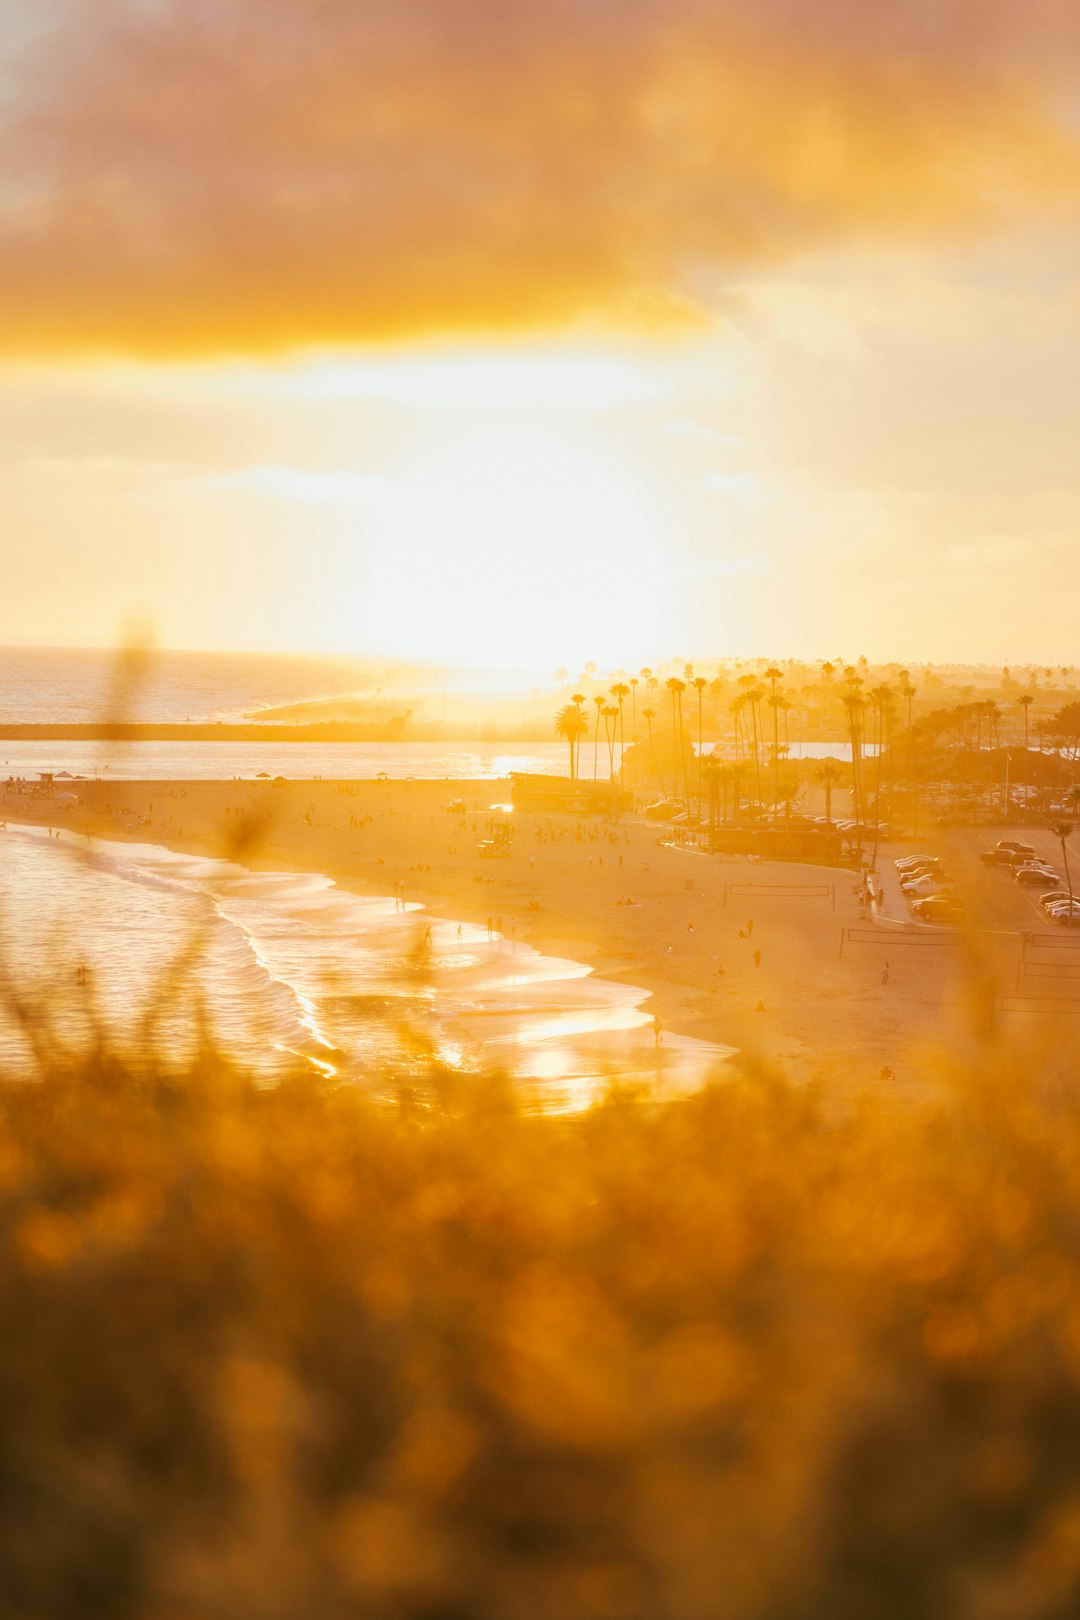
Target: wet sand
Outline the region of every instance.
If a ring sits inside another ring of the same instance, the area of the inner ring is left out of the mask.
[[[820,1076],[844,1090],[883,1079],[898,1096],[922,1088],[926,1044],[958,1044],[962,1022],[954,950],[895,947],[869,927],[851,870],[713,856],[674,845],[664,827],[634,819],[610,822],[516,812],[509,818],[489,807],[509,800],[509,783],[426,781],[253,783],[252,782],[75,784],[79,805],[0,797],[7,817],[45,822],[109,838],[131,838],[234,859],[262,868],[325,872],[350,891],[423,903],[432,915],[488,925],[551,956],[585,961],[603,978],[647,987],[664,1031],[739,1048],[741,1062],[766,1061],[797,1079]],[[508,855],[489,857],[479,849],[505,819],[516,828]],[[465,815],[446,809],[458,797],[465,803]]]

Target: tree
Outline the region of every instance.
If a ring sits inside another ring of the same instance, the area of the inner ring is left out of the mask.
[[[652,722],[657,712],[650,707],[646,707],[643,711],[643,716],[647,724],[650,764],[653,775],[656,775],[656,766],[652,727]]]
[[[901,693],[907,704],[907,716],[909,740],[911,753],[912,781],[912,832],[918,831],[918,770],[917,747],[912,715],[912,702],[917,690],[911,684],[907,671],[902,672],[903,682]]]
[[[620,782],[624,781],[624,774],[622,761],[625,750],[624,717],[623,707],[625,698],[631,694],[631,688],[625,682],[618,682],[611,687],[611,695],[617,699],[618,724],[620,748]]]
[[[697,692],[698,702],[698,813],[700,818],[702,806],[701,785],[701,776],[703,753],[703,694],[708,683],[705,677],[697,676],[692,683]]]
[[[602,711],[605,727],[605,734],[609,757],[609,779],[613,784],[615,779],[614,762],[614,750],[615,740],[618,732],[619,716],[619,708],[614,705],[605,705]]]
[[[1059,839],[1064,867],[1066,885],[1071,906],[1073,895],[1067,849],[1067,840],[1075,828],[1071,822],[1058,822],[1051,825],[1050,830]]]
[[[825,812],[827,825],[832,826],[832,793],[835,785],[841,777],[841,770],[834,760],[825,760],[819,768],[817,774],[818,781],[823,785],[825,793]]]
[[[779,744],[778,729],[780,701],[776,687],[782,676],[782,671],[773,664],[765,672],[764,678],[770,682],[769,703],[773,711],[773,813],[775,813],[779,795]]]
[[[577,741],[576,750],[577,767],[576,774],[579,780],[581,775],[580,760],[580,749],[582,738],[587,737],[588,727],[583,708],[586,701],[585,694],[577,692],[572,694],[571,701],[578,709],[582,722],[582,728]]]
[[[750,721],[749,731],[757,808],[757,812],[760,816],[761,796],[759,705],[765,695],[764,689],[758,686],[756,677],[750,673],[739,678],[738,683],[745,697],[745,706],[749,709]]]
[[[1057,745],[1066,759],[1073,760],[1080,758],[1080,702],[1073,702],[1065,705],[1054,715],[1050,729]]]
[[[636,689],[640,683],[637,677],[631,677],[629,683],[631,690],[632,712],[632,741],[636,744],[638,738],[636,716]]]
[[[852,759],[852,792],[854,817],[861,836],[862,815],[862,795],[860,745],[863,713],[865,709],[865,701],[858,689],[858,684],[850,683],[844,694],[842,701],[848,720]]]
[[[596,694],[593,700],[596,707],[596,717],[594,737],[594,782],[598,779],[598,743],[600,723],[603,710],[605,706],[605,698],[603,694]]]
[[[678,786],[679,764],[681,757],[685,784],[685,759],[682,748],[682,723],[681,702],[682,694],[686,688],[686,683],[674,676],[667,680],[666,687],[671,696],[675,755],[673,774],[673,798],[678,797]],[[689,793],[687,788],[685,796],[689,807]]]
[[[1024,738],[1024,775],[1025,785],[1030,779],[1029,744],[1029,712],[1034,700],[1033,696],[1029,693],[1023,693],[1017,701],[1023,712]]]
[[[588,727],[580,708],[570,702],[560,709],[555,720],[555,733],[568,742],[570,751],[570,781],[576,780],[575,750],[583,736],[587,735]]]

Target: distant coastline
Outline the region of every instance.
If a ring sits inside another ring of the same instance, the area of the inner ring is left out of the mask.
[[[0,740],[15,741],[128,742],[288,742],[305,743],[394,742],[407,741],[445,741],[446,729],[415,727],[399,718],[367,723],[324,722],[307,724],[236,722],[168,723],[140,722],[111,723],[99,722],[0,722]],[[483,741],[511,740],[502,734]]]
[[[552,743],[552,732],[532,726],[473,726],[415,722],[397,717],[377,722],[264,723],[254,722],[17,722],[0,720],[0,741],[101,743],[106,742],[138,743],[159,742],[204,743],[368,743],[474,745],[493,746]],[[819,738],[794,745],[791,756],[850,758],[850,745],[840,739]],[[873,753],[873,745],[864,745],[864,753]]]

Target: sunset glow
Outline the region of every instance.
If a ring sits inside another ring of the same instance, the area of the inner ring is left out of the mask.
[[[871,646],[883,656],[1004,659],[1069,652],[1079,603],[1061,565],[1080,518],[1075,426],[1080,406],[1078,12],[1062,0],[912,0],[894,7],[660,3],[548,7],[412,0],[402,7],[135,4],[18,6],[7,1],[0,211],[0,491],[15,552],[0,613],[0,640],[107,643],[134,613],[170,645],[376,652],[464,664],[630,662],[648,652]]]

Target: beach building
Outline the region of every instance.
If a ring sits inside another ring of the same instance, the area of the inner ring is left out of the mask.
[[[511,773],[511,794],[515,809],[546,814],[589,814],[602,816],[631,811],[633,806],[632,794],[609,781],[573,781],[568,777],[535,773]]]

